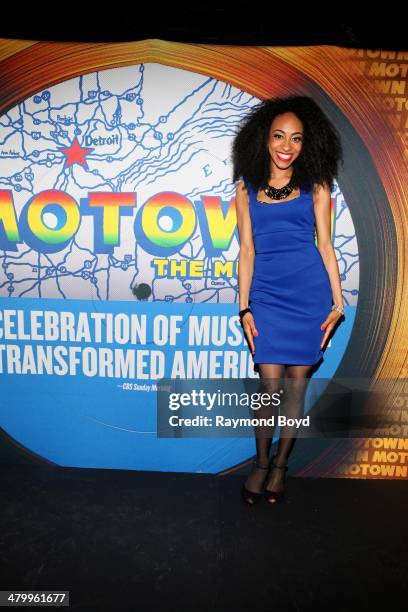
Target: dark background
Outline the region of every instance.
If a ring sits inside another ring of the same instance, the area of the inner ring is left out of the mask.
[[[88,4],[84,2],[80,6],[71,3],[54,3],[48,9],[38,3],[34,9],[22,7],[21,11],[16,7],[10,18],[3,18],[0,27],[0,37],[34,40],[120,42],[153,38],[176,42],[235,45],[286,46],[330,45],[353,48],[396,50],[407,50],[407,33],[404,19],[393,12],[393,19],[381,15],[376,21],[368,11],[366,21],[356,24],[337,23],[342,6],[324,6],[325,20],[318,24],[312,11],[297,12],[297,6],[287,4],[284,13],[278,13],[275,6],[247,3],[243,5],[235,4],[229,7],[191,7],[181,9],[176,6],[144,3],[129,5],[111,3],[102,5],[88,13]]]

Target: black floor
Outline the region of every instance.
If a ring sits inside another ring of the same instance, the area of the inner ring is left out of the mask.
[[[0,589],[69,590],[72,610],[103,610],[252,611],[355,610],[405,610],[407,591],[407,531],[406,526],[407,482],[363,480],[287,478],[287,499],[284,505],[269,507],[263,500],[253,509],[243,505],[239,493],[243,477],[135,472],[108,470],[82,470],[22,465],[4,465],[0,467],[1,511],[0,548]]]

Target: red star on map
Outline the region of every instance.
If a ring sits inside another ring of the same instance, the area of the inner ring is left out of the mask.
[[[82,148],[79,143],[76,136],[74,140],[68,148],[62,147],[58,147],[59,150],[63,152],[66,157],[65,164],[65,168],[76,163],[83,165],[86,169],[88,166],[85,156],[94,149],[90,148]]]

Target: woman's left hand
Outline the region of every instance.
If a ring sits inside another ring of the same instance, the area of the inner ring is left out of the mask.
[[[324,322],[321,326],[321,330],[326,330],[320,347],[322,350],[329,336],[337,321],[343,316],[340,312],[334,310],[330,312],[330,313]]]

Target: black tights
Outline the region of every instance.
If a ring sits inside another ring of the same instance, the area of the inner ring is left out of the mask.
[[[259,426],[255,428],[257,459],[259,466],[268,466],[270,451],[278,413],[289,418],[302,418],[304,409],[304,398],[312,366],[304,365],[259,364],[261,392],[270,394],[277,393],[283,389],[280,406],[266,405],[257,410],[255,416],[259,418],[268,418],[275,415],[275,425],[270,427]],[[277,448],[275,461],[278,466],[285,466],[296,440],[296,427],[285,426],[281,428],[281,433]],[[255,468],[249,476],[246,482],[247,489],[258,492],[261,488],[266,475],[266,470]],[[280,490],[285,471],[276,469],[271,472],[266,488],[270,490]]]

